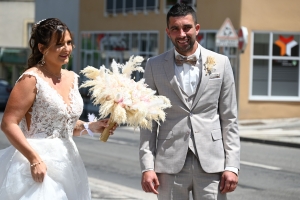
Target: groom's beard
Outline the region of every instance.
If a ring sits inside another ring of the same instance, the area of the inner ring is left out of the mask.
[[[186,53],[192,50],[196,40],[196,38],[189,37],[185,37],[189,40],[188,45],[187,45],[184,47],[180,46],[176,41],[177,41],[177,39],[173,40],[171,39],[172,42],[175,47],[175,49],[176,49],[178,53],[183,54],[181,53]]]

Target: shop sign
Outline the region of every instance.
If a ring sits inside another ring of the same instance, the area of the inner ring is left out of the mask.
[[[273,49],[273,55],[276,56],[295,56],[295,57],[299,56],[299,52],[298,43],[294,40],[294,36],[292,35],[288,37],[285,37],[281,35],[279,35],[279,38],[274,42]]]
[[[237,33],[236,35],[236,31],[233,26],[230,19],[228,18],[227,18],[222,25],[218,32],[216,36],[216,46],[225,47],[238,47],[238,45],[239,39]]]

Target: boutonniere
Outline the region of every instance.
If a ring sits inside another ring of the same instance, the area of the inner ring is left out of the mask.
[[[204,69],[206,73],[205,75],[206,75],[210,74],[209,75],[216,70],[215,69],[214,67],[216,64],[214,57],[210,56],[208,56],[206,62],[204,64]]]

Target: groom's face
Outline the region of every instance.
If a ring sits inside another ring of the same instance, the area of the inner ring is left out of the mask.
[[[179,53],[186,56],[193,54],[196,50],[197,48],[196,37],[200,29],[200,25],[195,23],[193,19],[192,15],[189,14],[185,16],[174,17],[170,17],[169,20],[168,27],[166,28],[166,32],[169,37],[174,45],[178,53]]]

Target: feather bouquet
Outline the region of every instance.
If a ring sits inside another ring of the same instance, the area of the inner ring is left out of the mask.
[[[148,88],[143,79],[137,82],[130,78],[133,71],[145,72],[141,66],[144,59],[140,56],[131,56],[129,60],[124,64],[116,63],[114,59],[111,65],[111,70],[107,68],[103,65],[98,69],[91,66],[88,66],[81,71],[88,79],[79,87],[90,87],[89,91],[94,105],[100,105],[99,110],[100,118],[104,118],[110,115],[109,126],[105,129],[101,135],[100,140],[106,142],[109,136],[109,130],[116,124],[126,124],[130,126],[144,128],[151,130],[152,128],[152,119],[158,123],[165,120],[165,114],[164,109],[171,107],[169,99],[163,96],[155,95],[156,91]]]

